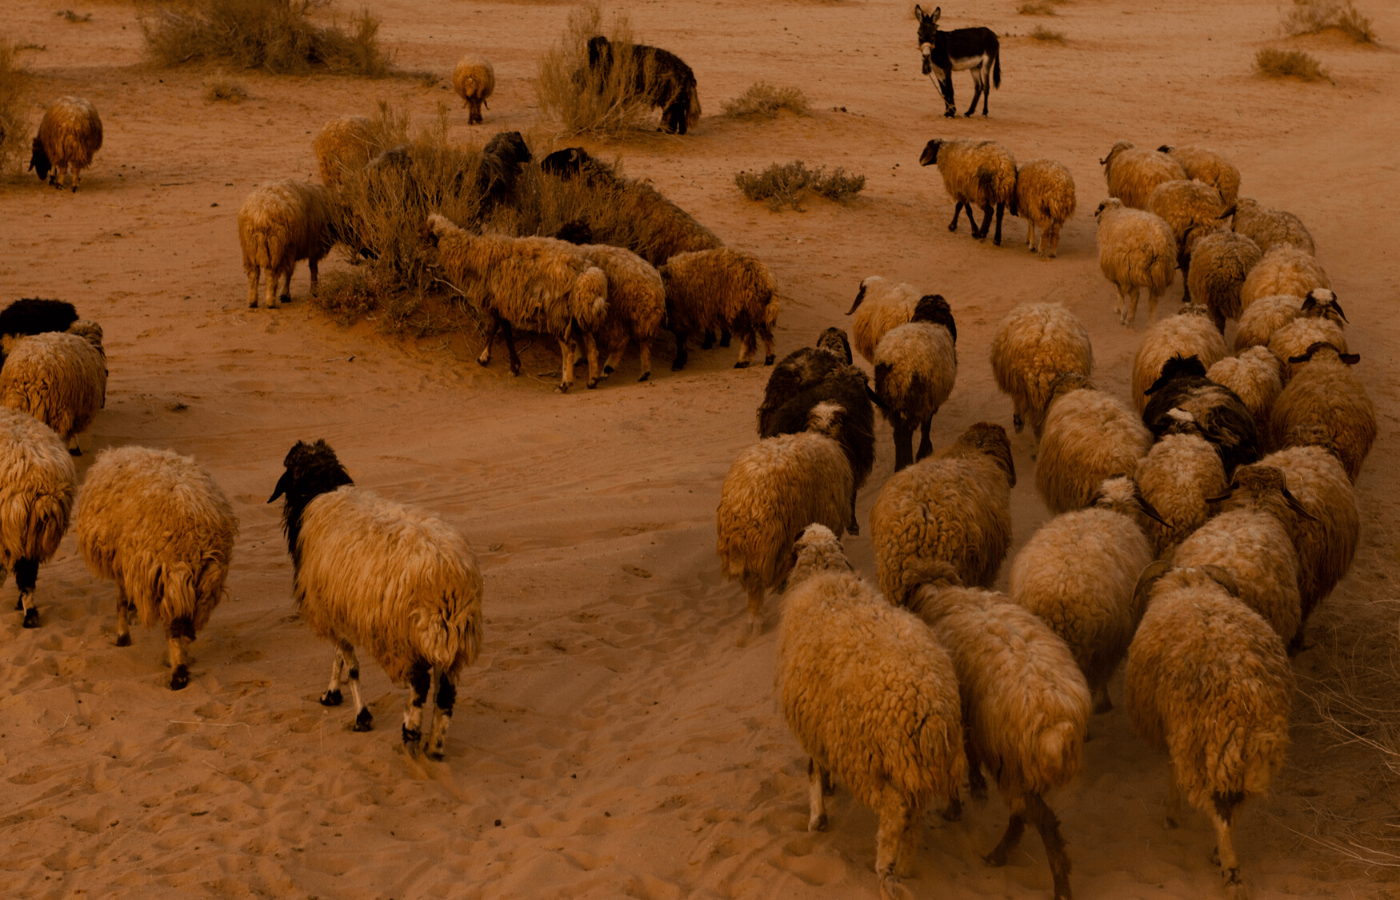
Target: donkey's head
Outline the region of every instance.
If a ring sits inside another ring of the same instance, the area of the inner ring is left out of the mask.
[[[936,40],[937,28],[937,22],[941,14],[941,7],[937,7],[930,13],[924,12],[920,4],[915,6],[914,15],[918,24],[917,37],[923,61],[923,74],[927,76],[931,73],[932,67],[931,58]]]

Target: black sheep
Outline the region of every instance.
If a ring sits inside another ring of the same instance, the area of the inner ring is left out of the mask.
[[[532,161],[532,154],[519,131],[498,132],[483,148],[477,173],[474,188],[479,200],[479,217],[483,218],[502,206],[512,206],[516,199],[517,184],[522,166]]]
[[[66,331],[79,317],[73,305],[65,301],[37,298],[23,298],[13,302],[0,312],[0,335],[4,338],[33,335],[41,333]],[[3,364],[4,353],[0,351],[0,364]]]
[[[1259,461],[1257,428],[1253,416],[1238,395],[1229,389],[1207,379],[1205,367],[1198,357],[1176,355],[1166,362],[1157,381],[1145,392],[1149,399],[1143,413],[1143,420],[1156,439],[1160,439],[1172,425],[1171,409],[1179,409],[1192,414],[1199,426],[1201,436],[1217,447],[1228,478],[1237,467]]]
[[[670,133],[685,134],[701,113],[696,79],[690,67],[676,55],[664,49],[634,43],[630,48],[634,72],[633,93],[662,109],[662,129]],[[605,83],[612,67],[616,51],[608,38],[598,35],[588,41],[588,65],[600,87]]]

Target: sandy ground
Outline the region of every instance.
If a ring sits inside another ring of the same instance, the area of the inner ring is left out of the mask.
[[[87,575],[71,536],[39,576],[40,630],[21,630],[18,613],[4,616],[0,681],[0,895],[25,898],[873,897],[874,815],[838,793],[829,834],[806,833],[805,758],[783,724],[771,690],[777,601],[769,601],[767,633],[745,649],[734,644],[747,623],[741,590],[718,576],[713,515],[727,465],[750,441],[767,369],[731,370],[734,350],[695,353],[685,373],[671,374],[666,340],[652,382],[637,385],[634,357],[600,389],[558,396],[547,379],[477,367],[475,337],[387,338],[369,322],[343,330],[307,305],[304,266],[287,309],[248,311],[234,221],[239,200],[265,180],[315,174],[310,138],[323,121],[391,100],[426,121],[449,92],[413,81],[243,75],[248,103],[207,105],[201,94],[207,72],[146,69],[132,6],[122,2],[10,0],[3,35],[26,45],[39,101],[76,93],[101,109],[107,140],[79,194],[57,193],[20,174],[0,178],[0,298],[60,296],[105,326],[111,374],[106,407],[84,439],[80,475],[102,447],[139,443],[193,454],[229,493],[243,525],[225,600],[195,644],[191,686],[171,694],[162,634],[137,630],[133,648],[115,648],[114,588]],[[876,273],[946,295],[958,319],[962,365],[956,389],[935,423],[935,444],[986,418],[1010,426],[1011,403],[995,390],[985,352],[999,318],[1023,301],[1063,301],[1090,329],[1103,386],[1124,393],[1146,311],[1131,332],[1116,323],[1113,290],[1098,273],[1092,212],[1105,192],[1098,160],[1115,140],[1206,144],[1230,155],[1243,172],[1245,193],[1302,216],[1353,324],[1348,336],[1380,415],[1381,437],[1358,484],[1364,533],[1353,571],[1315,616],[1301,656],[1291,755],[1269,798],[1246,807],[1237,835],[1242,864],[1259,897],[1395,897],[1394,699],[1396,504],[1397,332],[1387,311],[1397,294],[1394,213],[1400,190],[1400,74],[1391,45],[1361,49],[1327,36],[1298,41],[1330,68],[1335,84],[1272,83],[1249,74],[1256,49],[1281,44],[1273,0],[1071,0],[1053,20],[1016,16],[1014,0],[945,9],[945,27],[987,23],[1003,36],[1003,80],[986,119],[945,121],[934,88],[919,74],[913,22],[904,2],[676,2],[627,5],[637,36],[680,53],[696,70],[707,115],[689,137],[604,146],[734,245],[762,256],[787,298],[778,335],[781,356],[843,319],[861,278]],[[397,726],[405,696],[367,661],[365,687],[379,727],[369,735],[348,732],[349,713],[317,705],[332,653],[296,620],[278,506],[265,505],[293,441],[327,438],[361,486],[438,511],[470,535],[485,571],[487,630],[483,659],[464,677],[445,764],[400,753]],[[1160,827],[1168,766],[1131,733],[1116,679],[1114,712],[1095,718],[1081,777],[1056,797],[1080,898],[1220,897],[1208,821],[1193,814],[1174,832]],[[446,73],[464,50],[486,53],[500,80],[483,128],[452,103],[453,137],[477,142],[499,129],[540,130],[531,82],[539,53],[563,30],[567,4],[370,0],[400,67]],[[951,209],[936,173],[916,165],[922,143],[935,136],[997,138],[1019,157],[1063,160],[1077,178],[1079,208],[1052,263],[1027,255],[1016,219],[1000,248],[945,230]],[[911,888],[917,897],[1048,898],[1051,877],[1033,833],[1005,869],[982,865],[1006,821],[996,797],[952,825],[931,814]],[[794,158],[865,173],[868,187],[853,204],[774,213],[734,189],[734,172]],[[803,87],[815,113],[758,123],[720,119],[720,103],[760,80]],[[1048,515],[1033,488],[1030,434],[1016,437],[1015,551]],[[882,424],[876,469],[858,507],[863,521],[893,462],[888,428]],[[1363,1],[1383,39],[1400,39],[1400,7]],[[548,341],[525,352],[526,375],[558,367]],[[875,574],[867,535],[846,541],[857,567]],[[1065,33],[1062,46],[1023,37],[1038,23]],[[1390,748],[1389,755],[1345,736],[1329,717]],[[971,98],[968,75],[956,74],[959,104]],[[93,18],[73,25],[56,14],[67,7]]]

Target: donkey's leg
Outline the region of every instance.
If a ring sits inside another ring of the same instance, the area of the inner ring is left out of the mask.
[[[980,66],[973,69],[972,73],[974,85],[974,95],[971,104],[965,113],[965,117],[970,117],[975,113],[978,102],[986,89],[985,79],[982,73],[982,70]]]

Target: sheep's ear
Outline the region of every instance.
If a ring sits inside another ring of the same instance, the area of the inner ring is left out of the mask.
[[[289,490],[291,478],[291,471],[284,471],[275,487],[274,492],[267,502],[270,504],[276,500]]]
[[[1164,526],[1170,528],[1170,523],[1164,520],[1161,515],[1146,498],[1135,484],[1135,491],[1139,505],[1144,515]]]
[[[863,280],[862,282],[857,295],[850,309],[846,315],[852,315],[861,304],[863,301],[866,294],[866,286]]]
[[[1310,513],[1292,493],[1291,493],[1286,486],[1282,488],[1282,496],[1289,507],[1294,512],[1303,518],[1310,521],[1316,521],[1316,517]]]
[[[1231,573],[1222,567],[1207,564],[1200,567],[1202,571],[1232,595],[1239,598],[1239,589],[1237,581]]]
[[[1317,300],[1313,293],[1309,292],[1303,301],[1300,312],[1305,312],[1314,308],[1318,305]]]
[[[886,408],[883,402],[876,392],[873,390],[867,382],[865,389],[868,399],[878,408],[884,410]]]
[[[1164,153],[1170,153],[1171,149],[1170,145],[1165,145],[1165,144],[1157,148],[1157,152]]]
[[[1136,616],[1140,617],[1145,610],[1148,597],[1155,583],[1173,568],[1172,563],[1166,560],[1159,560],[1150,564],[1141,572],[1133,593],[1132,607],[1135,611]]]
[[[1217,220],[1222,220],[1232,216],[1236,213],[1237,205],[1232,205],[1217,216]]]
[[[1231,498],[1237,488],[1237,483],[1232,482],[1224,493],[1214,497],[1208,497],[1204,498],[1206,503],[1213,504],[1222,502]]]
[[[1338,354],[1341,361],[1348,365],[1354,365],[1358,362],[1360,358],[1359,354],[1354,354],[1348,353],[1346,354]]]

